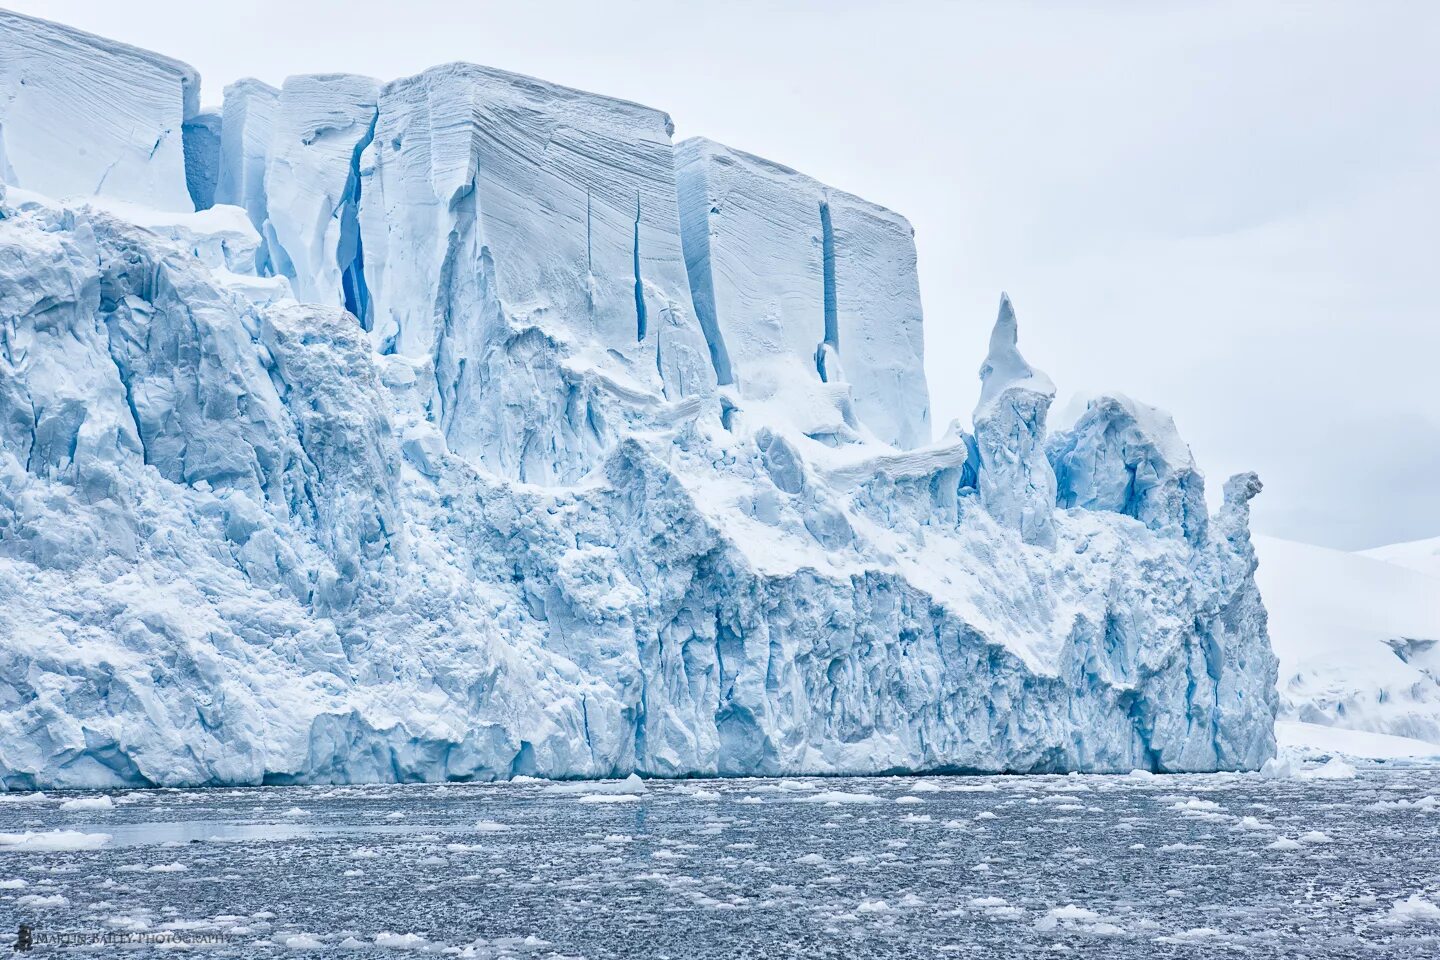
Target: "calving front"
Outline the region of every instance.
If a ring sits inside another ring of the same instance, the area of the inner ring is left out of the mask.
[[[222,110],[200,111],[195,74],[181,64],[29,18],[0,13],[0,176],[0,775],[9,788],[568,776],[1256,768],[1274,752],[1275,674],[1246,523],[1254,476],[1231,479],[1218,515],[1205,516],[1201,477],[1168,417],[1124,397],[1097,400],[1070,431],[1046,430],[1053,387],[1019,355],[1014,311],[1003,302],[972,433],[956,424],[931,444],[913,242],[904,218],[772,163],[703,140],[672,147],[669,117],[651,109],[473,65],[452,64],[389,83],[331,75],[232,85]],[[126,129],[96,119],[101,102],[127,114]]]

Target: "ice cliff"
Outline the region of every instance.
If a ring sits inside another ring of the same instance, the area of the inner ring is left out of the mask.
[[[1020,357],[1014,308],[1002,301],[971,432],[958,425],[931,443],[913,238],[904,218],[777,165],[704,140],[673,146],[670,118],[645,107],[463,63],[387,83],[337,74],[231,84],[219,112],[198,110],[195,73],[173,61],[24,17],[0,13],[0,121],[5,149],[0,202],[0,778],[7,788],[560,776],[827,773],[897,770],[1198,770],[1255,768],[1274,752],[1275,672],[1247,526],[1254,476],[1233,478],[1218,514],[1205,518],[1202,480],[1167,417],[1121,397],[1102,399],[1068,432],[1046,430],[1053,385]]]

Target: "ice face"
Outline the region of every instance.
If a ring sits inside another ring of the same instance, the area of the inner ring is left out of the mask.
[[[679,145],[676,155],[681,224],[692,295],[707,334],[720,383],[737,385],[741,397],[787,412],[804,433],[850,433],[860,423],[878,440],[905,449],[930,441],[928,397],[923,374],[923,339],[912,227],[901,216],[774,163],[699,137]]]
[[[921,377],[912,247],[903,220],[807,180],[715,146],[675,167],[668,117],[648,108],[460,63],[383,85],[353,77],[297,77],[278,92],[249,81],[231,86],[224,109],[215,205],[202,213],[156,211],[108,198],[60,201],[9,186],[0,200],[0,779],[7,786],[294,782],[555,776],[838,773],[889,770],[1197,770],[1255,768],[1274,752],[1275,671],[1246,523],[1254,478],[1232,480],[1219,514],[1174,536],[1171,497],[1112,495],[1129,472],[1184,474],[1176,440],[1139,406],[1106,408],[1057,441],[1073,506],[1061,510],[1045,442],[1050,382],[1022,361],[1007,300],[985,369],[973,436],[958,427],[930,445]]]
[[[255,79],[243,79],[226,87],[222,115],[220,163],[214,196],[214,203],[238,206],[245,209],[257,231],[264,231],[268,216],[265,189],[266,167],[278,109],[279,91]]]
[[[691,308],[681,251],[668,116],[652,109],[481,67],[456,63],[384,86],[374,140],[361,160],[361,231],[376,345],[383,351],[422,361],[429,394],[423,399],[451,449],[506,475],[536,483],[569,482],[592,470],[626,419],[687,398],[713,395],[715,380],[704,338]]]
[[[1059,506],[1097,510],[1108,510],[1134,517],[1154,531],[1196,539],[1203,536],[1206,520],[1202,477],[1169,414],[1121,395],[1093,399],[1073,429],[1052,436],[1045,447],[1057,479]]]
[[[0,10],[0,181],[53,196],[102,196],[173,211],[194,210],[186,185],[183,125],[198,112],[199,76],[187,65],[155,54],[46,21]]]
[[[276,271],[289,279],[299,300],[345,307],[368,328],[369,308],[358,220],[360,197],[360,156],[372,140],[377,113],[379,83],[369,78],[347,75],[315,75],[288,78],[281,90],[267,158],[264,185],[268,218],[265,234]]]

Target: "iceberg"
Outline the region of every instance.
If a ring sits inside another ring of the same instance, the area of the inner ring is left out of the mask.
[[[138,198],[44,189],[6,172],[0,186],[0,783],[11,788],[884,772],[1257,769],[1274,754],[1275,671],[1247,522],[1254,475],[1232,478],[1219,511],[1201,523],[1203,480],[1162,415],[1121,399],[1098,405],[1068,432],[1047,429],[1052,385],[1018,355],[1015,312],[1003,301],[973,423],[931,441],[912,235],[903,218],[769,162],[702,140],[672,146],[669,116],[657,110],[479,66],[453,63],[387,83],[333,74],[230,86],[220,115],[218,168],[208,147],[166,173],[166,189],[187,198],[215,172],[214,205],[199,214]],[[77,42],[21,20],[36,62],[66,63]],[[86,96],[124,104],[146,76],[89,75]]]

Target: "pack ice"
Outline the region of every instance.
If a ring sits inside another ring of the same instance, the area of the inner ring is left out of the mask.
[[[1274,753],[1275,671],[1247,525],[1254,475],[1232,478],[1218,514],[1206,517],[1201,476],[1168,416],[1122,396],[1097,399],[1070,430],[1047,429],[1053,385],[1021,356],[1015,310],[1002,301],[972,429],[956,424],[931,442],[913,236],[904,218],[786,168],[704,140],[673,145],[669,117],[641,106],[464,63],[389,82],[336,74],[230,85],[220,108],[200,109],[195,72],[170,60],[23,16],[1,14],[0,69],[4,196],[0,203],[0,778],[8,788],[648,775],[1255,768]]]

